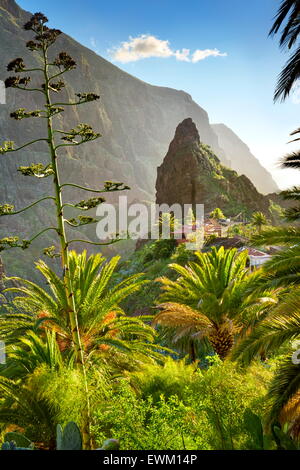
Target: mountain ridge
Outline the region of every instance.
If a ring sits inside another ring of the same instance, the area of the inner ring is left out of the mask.
[[[264,194],[270,193],[278,191],[278,187],[268,171],[263,166],[258,159],[254,156],[249,148],[232,129],[222,123],[212,124],[210,125],[216,134],[220,145],[225,152],[227,158],[229,159],[231,167],[240,174],[244,173],[253,183],[255,179],[255,185],[260,192]],[[267,182],[267,192],[266,189],[266,180]]]
[[[52,48],[53,56],[63,50],[69,53],[77,62],[77,70],[65,75],[66,88],[61,96],[62,100],[70,100],[77,92],[94,92],[100,95],[100,101],[74,109],[70,105],[58,119],[59,127],[69,130],[80,122],[87,122],[104,137],[96,141],[80,147],[80,152],[72,149],[60,154],[60,168],[62,180],[100,188],[105,180],[121,180],[133,189],[127,193],[129,201],[154,201],[155,195],[156,167],[161,164],[178,123],[189,116],[196,124],[203,142],[211,147],[221,160],[226,160],[226,155],[219,145],[217,136],[210,124],[208,113],[193,101],[191,96],[184,91],[150,85],[132,76],[63,33]],[[50,193],[51,187],[47,180],[34,185],[29,177],[22,176],[17,170],[18,166],[47,161],[46,146],[37,144],[13,156],[7,155],[1,161],[0,183],[1,193],[0,202],[14,204],[18,210],[38,198]],[[38,58],[26,49],[25,44],[32,36],[30,32],[24,31],[22,27],[32,14],[21,9],[14,0],[0,0],[0,80],[4,80],[8,75],[5,68],[11,60],[17,57],[23,57],[28,66],[37,64]],[[13,140],[18,145],[42,136],[44,131],[42,122],[33,119],[17,122],[9,118],[10,113],[21,107],[35,110],[40,104],[38,97],[33,98],[32,94],[9,88],[7,92],[6,105],[0,104],[0,141]],[[51,225],[52,219],[47,205],[42,203],[33,210],[17,217],[1,218],[0,223],[0,233],[4,235],[10,234],[28,238],[32,237],[32,228]],[[29,255],[30,250],[20,253],[17,258],[11,251],[2,256],[10,273],[18,274],[23,259],[25,265],[40,256],[40,248],[54,243],[49,237],[36,243],[35,253]],[[69,189],[66,193],[66,201],[83,199],[87,194]],[[79,238],[95,239],[95,229],[82,228]]]

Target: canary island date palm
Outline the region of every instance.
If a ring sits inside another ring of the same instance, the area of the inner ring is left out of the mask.
[[[295,51],[283,69],[279,77],[274,96],[275,101],[280,99],[283,101],[289,96],[295,85],[300,77],[300,46],[297,42],[300,31],[300,4],[298,0],[282,0],[281,4],[279,8],[273,25],[270,31],[270,35],[281,34],[280,41],[280,46],[290,50],[297,44]],[[288,154],[282,158],[282,164],[283,168],[293,168],[300,169],[300,151],[295,151]],[[300,214],[300,207],[286,210],[286,216],[288,220],[296,220]],[[297,193],[299,193],[298,187],[282,193],[283,197],[287,199],[298,199]],[[291,137],[300,133],[300,129],[297,129],[291,133]],[[298,136],[291,142],[299,141]]]
[[[71,244],[77,241],[84,243],[93,243],[87,240],[67,239],[66,226],[78,227],[97,222],[95,218],[76,214],[69,220],[65,215],[66,207],[81,211],[85,211],[95,207],[105,200],[98,194],[112,191],[130,189],[122,183],[114,182],[106,182],[102,188],[90,188],[68,182],[62,184],[60,176],[60,167],[61,151],[67,148],[76,147],[99,138],[100,134],[94,131],[89,124],[81,123],[69,130],[59,128],[57,118],[63,113],[66,106],[77,106],[95,101],[100,98],[97,94],[90,92],[78,92],[73,100],[65,102],[53,97],[64,89],[65,83],[62,79],[64,74],[76,68],[76,61],[64,50],[57,55],[51,54],[51,48],[61,34],[60,30],[47,27],[48,19],[41,13],[36,13],[24,26],[25,31],[33,33],[34,37],[26,43],[26,47],[35,57],[38,65],[33,67],[27,67],[23,59],[19,57],[11,61],[7,66],[7,70],[16,74],[7,78],[5,82],[6,88],[12,88],[41,96],[44,101],[43,109],[27,110],[21,107],[11,113],[10,117],[18,121],[25,119],[41,119],[45,124],[44,134],[40,138],[29,142],[16,144],[10,140],[4,141],[0,147],[0,155],[8,157],[9,154],[20,151],[38,142],[47,144],[49,158],[46,164],[35,162],[28,166],[19,166],[18,171],[24,176],[37,178],[41,182],[45,177],[53,180],[53,194],[32,202],[29,206],[17,209],[11,204],[5,203],[0,206],[0,216],[5,217],[20,214],[46,200],[53,203],[53,215],[57,216],[54,226],[44,228],[29,239],[20,240],[18,236],[6,236],[0,240],[0,251],[18,247],[25,250],[39,237],[51,230],[58,238],[59,246],[58,252],[54,245],[45,249],[43,254],[53,257],[61,257],[63,272],[63,285],[68,305],[66,310],[69,320],[72,341],[77,363],[84,370],[84,354],[82,347],[70,271],[68,251]],[[72,187],[98,195],[91,198],[72,203],[64,202],[63,197],[64,188]],[[83,435],[85,447],[89,448],[89,418],[87,418],[87,427],[83,431]],[[30,74],[36,75],[35,82]],[[87,411],[88,409],[88,389],[87,391]],[[42,83],[37,85],[31,83]]]
[[[222,247],[218,250],[214,247],[210,253],[196,253],[197,261],[190,263],[185,267],[175,264],[170,265],[171,269],[178,273],[179,277],[176,281],[172,281],[165,277],[158,279],[162,284],[163,294],[161,295],[159,307],[161,310],[154,319],[154,323],[173,329],[173,343],[186,336],[198,340],[207,339],[216,353],[223,359],[228,356],[237,337],[250,329],[260,316],[264,315],[265,310],[277,302],[276,292],[262,292],[259,298],[251,292],[259,282],[259,271],[250,275],[247,266],[248,252],[244,251],[239,254],[236,249],[226,250]]]
[[[255,327],[251,333],[234,348],[232,358],[245,365],[249,364],[258,356],[260,349],[264,348],[266,354],[277,353],[283,346],[290,349],[286,356],[280,363],[270,387],[268,395],[271,405],[269,418],[271,423],[286,422],[290,423],[290,431],[293,436],[299,438],[300,434],[300,422],[299,418],[300,402],[300,363],[294,363],[292,359],[294,352],[291,348],[291,343],[300,339],[300,229],[296,226],[283,226],[265,229],[262,233],[253,236],[252,243],[256,246],[278,245],[282,248],[268,261],[262,267],[262,277],[265,288],[280,288],[282,292],[279,302]],[[292,192],[297,196],[298,188],[293,188]]]
[[[210,213],[209,218],[212,219],[216,220],[220,219],[224,219],[225,217],[225,216],[220,208],[216,208]]]
[[[261,272],[265,285],[267,285],[271,288],[285,288],[300,285],[300,229],[296,226],[282,226],[278,227],[270,227],[264,230],[259,234],[253,236],[250,243],[255,246],[270,246],[274,245],[280,248],[277,253],[274,254],[271,259],[264,263]]]
[[[269,389],[268,396],[271,406],[269,417],[271,423],[275,423],[279,421],[290,423],[290,431],[296,437],[300,438],[300,370],[299,355],[290,345],[300,343],[300,285],[293,287],[292,291],[285,293],[281,296],[280,301],[266,316],[261,322],[254,327],[253,331],[234,348],[232,355],[232,360],[237,360],[245,366],[249,365],[258,355],[261,349],[264,348],[265,353],[278,353],[283,346],[289,347],[289,351],[279,363],[276,373]]]
[[[33,375],[37,373],[39,367],[54,373],[64,369],[68,376],[74,369],[74,360],[71,355],[63,357],[57,343],[55,333],[47,331],[43,339],[32,331],[27,331],[19,340],[19,344],[9,345],[7,349],[6,364],[0,366],[0,393],[1,397],[0,414],[0,422],[4,424],[6,429],[10,426],[16,426],[20,429],[24,429],[28,437],[48,449],[55,449],[55,440],[56,426],[59,421],[58,413],[61,408],[41,395],[41,390],[31,383]],[[47,386],[52,385],[48,382]]]
[[[264,266],[266,280],[269,284],[293,289],[291,294],[285,294],[283,299],[270,317],[266,318],[238,348],[234,354],[238,357],[247,362],[251,361],[259,348],[258,344],[263,342],[270,350],[278,348],[281,344],[299,336],[299,296],[300,274],[300,231],[298,227],[289,226],[267,230],[252,239],[255,245],[278,245],[283,247],[282,251],[277,254],[268,262]],[[296,0],[282,0],[270,32],[271,36],[280,32],[280,46],[285,47],[290,50],[296,46],[295,50],[280,74],[274,96],[275,101],[280,99],[283,101],[289,96],[300,76],[300,47],[297,42],[300,31],[300,2]],[[298,437],[300,428],[299,415],[299,365],[292,364],[290,354],[279,368],[270,390],[270,395],[275,399],[270,417],[277,419],[280,413],[287,413],[294,418],[294,430],[298,427]],[[300,191],[299,187],[295,187],[281,193],[286,200],[294,200],[298,202],[297,206],[285,210],[285,216],[288,221],[298,221],[300,217],[299,197]],[[282,158],[282,167],[300,169],[300,151],[295,151]],[[300,128],[290,134],[294,136],[300,133]],[[292,141],[300,141],[298,136]]]
[[[39,442],[37,446],[44,445],[46,449],[55,450],[56,447],[55,442],[56,427],[58,420],[58,410],[56,406],[48,400],[40,396],[38,389],[27,384],[22,386],[19,381],[15,381],[5,377],[0,377],[0,391],[1,395],[0,422],[4,423],[8,423],[21,429],[26,429],[27,436],[34,442]]]
[[[262,212],[258,211],[252,214],[251,220],[251,224],[255,227],[257,228],[258,232],[261,232],[263,226],[267,225],[268,223],[268,221],[266,217]]]
[[[118,255],[107,262],[101,254],[93,255],[87,258],[86,251],[79,255],[74,251],[69,251],[69,257],[70,275],[72,279],[75,306],[77,314],[79,330],[84,352],[84,358],[87,363],[99,360],[106,361],[108,357],[113,362],[115,356],[119,354],[129,356],[133,362],[136,358],[140,361],[160,357],[156,351],[157,347],[153,345],[155,330],[139,317],[127,317],[121,306],[122,302],[129,296],[141,289],[147,281],[141,279],[141,274],[130,276],[118,284],[112,286],[112,278],[119,259]],[[45,262],[39,261],[37,267],[44,277],[50,290],[46,290],[32,282],[21,278],[10,278],[18,282],[19,286],[6,290],[22,295],[20,299],[25,309],[35,313],[23,319],[23,324],[19,326],[19,315],[14,313],[5,315],[0,319],[0,337],[9,344],[16,342],[19,333],[21,341],[27,331],[33,331],[43,335],[44,331],[50,330],[56,332],[56,341],[61,352],[69,352],[72,348],[72,327],[68,314],[68,300],[63,281]],[[150,320],[146,316],[143,320]]]

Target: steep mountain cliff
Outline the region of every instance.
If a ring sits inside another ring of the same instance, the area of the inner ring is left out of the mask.
[[[219,144],[225,152],[226,157],[229,161],[229,166],[240,174],[244,174],[254,183],[256,187],[261,193],[266,194],[278,191],[279,189],[277,185],[269,173],[260,163],[251,152],[247,145],[229,128],[223,124],[212,124],[212,128],[218,137]]]
[[[251,182],[245,175],[239,176],[235,171],[223,166],[218,158],[209,147],[201,142],[197,128],[192,119],[188,118],[179,124],[162,164],[157,170],[156,195],[156,203],[161,204],[165,203],[170,205],[177,203],[181,205],[188,204],[204,204],[205,214],[217,207],[223,209],[226,215],[235,216],[241,211],[248,216],[255,211],[261,211],[269,216],[269,198],[259,193]]]
[[[62,35],[53,49],[53,55],[62,50],[68,51],[78,64],[77,70],[65,75],[68,97],[72,97],[74,92],[93,91],[101,95],[99,103],[75,109],[71,108],[64,115],[64,124],[68,128],[80,121],[90,123],[104,135],[101,141],[81,148],[80,152],[75,152],[61,163],[71,178],[84,179],[90,184],[95,184],[104,179],[126,179],[126,183],[133,187],[131,198],[153,198],[153,190],[155,183],[155,168],[160,162],[176,126],[183,118],[191,116],[201,131],[204,141],[221,154],[217,138],[210,126],[207,113],[195,103],[187,93],[167,88],[151,86],[129,75],[67,36]],[[22,30],[22,25],[28,18],[28,14],[18,8],[14,0],[0,0],[0,76],[2,80],[7,76],[5,66],[13,58],[22,56],[27,64],[36,64],[36,57],[24,48],[24,40],[28,40],[30,33]],[[17,106],[35,107],[38,103],[37,97],[14,90],[7,90],[7,105],[0,105],[0,139],[11,138],[20,143],[29,136],[36,137],[40,135],[41,127],[34,121],[17,124],[8,119],[9,112]],[[5,163],[7,175],[13,176],[13,166],[8,158]],[[12,186],[12,182],[5,178],[0,180],[5,189],[5,193],[9,193],[8,185]],[[17,185],[16,198],[20,196],[18,189],[23,186],[23,181]],[[35,151],[41,150],[36,146]]]
[[[126,73],[63,33],[59,38],[53,49],[53,58],[59,51],[68,51],[77,62],[77,70],[65,75],[66,87],[61,100],[71,100],[77,92],[95,92],[101,96],[101,101],[76,108],[68,107],[56,124],[67,130],[82,122],[90,124],[103,135],[101,139],[61,155],[60,166],[64,180],[85,184],[95,187],[101,186],[104,180],[117,180],[125,182],[133,189],[127,194],[130,200],[154,200],[156,168],[161,162],[178,123],[189,116],[193,119],[201,135],[201,141],[210,146],[225,165],[229,163],[226,155],[219,145],[217,136],[210,125],[207,113],[192,100],[191,96],[182,91],[150,85]],[[49,193],[49,181],[33,182],[31,178],[22,176],[16,169],[21,165],[27,165],[32,162],[42,162],[46,160],[45,148],[37,143],[32,147],[16,154],[8,155],[1,159],[0,186],[0,202],[15,203],[16,208],[20,208],[37,198]],[[23,57],[27,66],[36,66],[39,58],[27,50],[24,43],[30,39],[32,34],[22,29],[23,24],[30,18],[31,14],[19,8],[15,0],[0,0],[0,81],[8,76],[6,64],[16,57]],[[6,104],[0,104],[0,143],[4,140],[13,140],[18,145],[45,135],[44,121],[29,119],[17,122],[9,118],[10,113],[21,106],[31,110],[39,107],[39,97],[33,93],[26,93],[9,88],[6,94]],[[46,205],[41,205],[32,211],[16,217],[0,218],[0,234],[19,234],[25,238],[31,237],[37,228],[51,224],[51,213]],[[20,274],[19,266],[27,262],[27,266],[40,255],[40,248],[52,242],[51,238],[37,242],[34,248],[21,253],[14,251],[2,254],[9,273]],[[68,199],[80,200],[87,195],[69,190]],[[81,230],[90,238],[95,238],[95,227]]]

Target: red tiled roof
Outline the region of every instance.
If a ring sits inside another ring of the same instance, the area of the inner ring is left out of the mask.
[[[261,257],[266,256],[271,256],[269,255],[268,254],[261,251],[257,250],[253,248],[244,247],[246,248],[244,249],[247,249],[249,256]]]

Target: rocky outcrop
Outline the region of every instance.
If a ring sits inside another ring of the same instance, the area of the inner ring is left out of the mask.
[[[157,168],[156,195],[156,201],[159,205],[164,203],[170,205],[177,203],[181,205],[188,204],[204,204],[205,214],[219,206],[227,216],[235,216],[241,211],[246,215],[259,210],[269,215],[269,198],[259,193],[249,179],[244,175],[239,176],[236,172],[223,166],[218,158],[208,146],[202,143],[196,125],[190,117],[179,124],[162,164]]]
[[[251,152],[248,146],[229,128],[223,124],[213,124],[212,127],[218,138],[219,144],[225,153],[228,164],[220,158],[223,163],[236,171],[240,174],[245,174],[255,185],[258,190],[263,194],[267,194],[277,192],[279,189],[269,172],[264,168]]]

